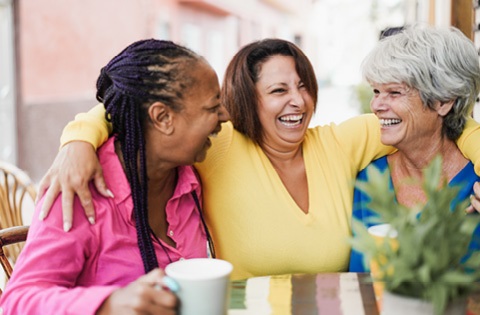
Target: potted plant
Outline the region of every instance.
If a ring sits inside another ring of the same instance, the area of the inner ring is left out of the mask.
[[[474,231],[480,220],[478,215],[466,215],[465,210],[468,204],[468,200],[459,203],[451,210],[451,204],[459,189],[455,187],[449,187],[441,175],[441,158],[437,157],[423,172],[422,186],[427,198],[427,203],[413,208],[408,208],[397,203],[393,192],[383,184],[386,174],[374,169],[369,175],[370,181],[357,183],[357,187],[371,196],[370,208],[379,215],[373,219],[379,222],[388,223],[396,233],[395,243],[388,240],[380,243],[373,238],[362,223],[354,221],[353,226],[355,236],[352,240],[352,246],[363,254],[367,263],[371,261],[378,263],[380,278],[373,280],[383,282],[385,290],[383,298],[382,314],[388,314],[387,296],[402,300],[418,299],[420,304],[430,303],[431,313],[444,315],[450,304],[464,300],[474,289],[479,287],[480,275],[480,252],[469,253],[469,246]],[[406,309],[398,306],[402,314],[407,314]]]

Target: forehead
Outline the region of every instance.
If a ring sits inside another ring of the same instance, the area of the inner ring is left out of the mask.
[[[213,102],[219,99],[220,88],[219,85],[218,78],[215,71],[213,69],[209,64],[205,62],[200,60],[192,68],[188,75],[192,77],[191,84],[185,96],[194,99],[198,102]]]
[[[280,81],[284,79],[292,76],[298,78],[298,74],[296,70],[296,66],[293,57],[289,56],[275,55],[270,58],[261,64],[260,68],[258,81],[263,81],[270,80],[276,80]]]
[[[409,86],[404,83],[391,82],[389,83],[382,83],[370,82],[370,85],[375,88],[380,89],[398,89],[407,90],[411,89]]]

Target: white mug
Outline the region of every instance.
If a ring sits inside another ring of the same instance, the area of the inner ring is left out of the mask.
[[[232,271],[233,267],[229,262],[219,259],[201,258],[190,259],[177,261],[166,266],[165,273],[177,283],[179,287],[176,293],[180,301],[179,310],[181,315],[223,315],[227,314],[229,298],[229,277]]]

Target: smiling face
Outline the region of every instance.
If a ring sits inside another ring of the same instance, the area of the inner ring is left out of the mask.
[[[185,63],[184,76],[177,79],[176,91],[180,91],[183,93],[177,93],[176,109],[161,102],[156,102],[149,107],[150,122],[146,133],[147,157],[151,169],[157,168],[161,169],[174,167],[180,165],[190,165],[204,160],[208,149],[211,145],[210,137],[216,135],[221,129],[221,124],[230,118],[225,108],[220,102],[220,90],[217,75],[208,63],[201,59]]]
[[[403,84],[398,83],[380,84],[373,83],[372,86],[374,93],[371,103],[371,110],[379,119],[381,126],[381,140],[383,144],[393,146],[401,150],[406,149],[420,148],[428,144],[432,139],[432,137],[441,137],[442,133],[443,113],[441,113],[443,105],[439,103],[434,106],[435,110],[427,107],[423,104],[418,91]]]
[[[206,153],[211,144],[210,136],[215,136],[221,129],[220,124],[228,120],[229,117],[225,107],[220,104],[220,90],[217,76],[215,72],[206,62],[200,61],[195,66],[191,73],[193,80],[193,84],[183,99],[183,108],[177,115],[175,130],[178,143],[177,149],[182,156],[186,158],[189,164],[202,161],[206,158]]]
[[[302,142],[314,111],[314,104],[312,99],[296,71],[294,59],[292,57],[276,55],[267,60],[261,67],[258,80],[256,83],[257,94],[259,98],[258,111],[259,118],[263,129],[263,140],[262,145],[265,145],[282,150],[284,148],[294,146],[299,146]]]

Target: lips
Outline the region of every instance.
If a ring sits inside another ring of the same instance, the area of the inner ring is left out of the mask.
[[[285,115],[277,119],[284,125],[288,127],[293,127],[301,124],[303,120],[304,114],[288,114],[290,115]]]
[[[210,137],[207,137],[207,139],[205,143],[205,146],[208,148],[210,148],[212,144]]]
[[[214,129],[212,133],[210,133],[209,137],[216,138],[218,134],[221,130],[222,129],[221,125],[218,125],[217,128]]]
[[[217,126],[208,136],[206,141],[205,144],[208,148],[211,147],[212,143],[211,138],[216,138],[221,130],[222,129],[221,125]]]
[[[402,122],[402,120],[400,119],[379,119],[379,122],[382,127],[386,127],[398,124]]]

